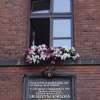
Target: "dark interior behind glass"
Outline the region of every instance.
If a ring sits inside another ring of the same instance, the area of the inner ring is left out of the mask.
[[[42,14],[42,11],[45,11],[43,10],[48,11],[49,11],[50,7],[50,0],[32,0],[32,5],[31,9],[32,7],[32,12],[36,12],[40,11]]]
[[[35,45],[38,45],[45,44],[49,46],[50,42],[50,22],[49,18],[33,18],[35,19],[31,19],[31,38],[30,36],[31,40],[30,38],[31,42],[31,46],[34,41]]]

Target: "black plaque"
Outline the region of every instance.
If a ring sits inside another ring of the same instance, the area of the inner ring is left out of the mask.
[[[67,77],[55,77],[51,79],[49,79],[41,77],[28,77],[27,79],[26,77],[25,84],[25,89],[26,87],[25,94],[25,100],[73,100],[72,97],[72,79]]]

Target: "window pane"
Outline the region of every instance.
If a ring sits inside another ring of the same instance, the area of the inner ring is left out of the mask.
[[[32,13],[48,13],[50,8],[50,0],[32,0]]]
[[[71,19],[55,19],[53,22],[53,37],[71,37]]]
[[[58,40],[53,40],[53,47],[62,47],[67,48],[71,48],[71,39],[56,39]]]
[[[31,37],[30,35],[31,41],[30,41],[32,46],[32,44],[38,45],[45,44],[48,46],[49,46],[49,42],[50,32],[50,19],[48,18],[33,18],[35,19],[31,19]]]
[[[71,11],[71,7],[70,0],[54,0],[53,5],[53,12],[70,12]]]

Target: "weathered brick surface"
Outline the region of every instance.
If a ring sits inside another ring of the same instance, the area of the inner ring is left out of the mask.
[[[5,73],[1,74],[0,72],[0,100],[22,100],[22,80],[21,75],[11,74]]]
[[[73,4],[74,8],[73,6],[74,12],[74,32],[75,46],[79,52],[81,56],[81,57],[96,58],[100,58],[99,54],[100,56],[100,22],[99,18],[100,14],[99,8],[100,10],[100,0],[73,0],[75,2]]]
[[[70,73],[75,75],[75,96],[76,100],[100,100],[100,66],[58,66],[60,67],[56,67],[56,71],[62,73]],[[23,88],[22,90],[23,84],[23,80],[24,74],[31,73],[39,73],[45,69],[47,67],[43,67],[43,66],[41,67],[7,67],[9,68],[0,67],[0,100],[22,100],[23,96]]]
[[[5,58],[10,59],[17,58],[17,59],[21,57],[22,57],[22,53],[23,51],[26,47],[27,35],[26,37],[27,31],[27,0],[0,0],[0,58],[5,59]]]

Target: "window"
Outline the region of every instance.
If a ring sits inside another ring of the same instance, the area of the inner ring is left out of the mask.
[[[34,44],[36,45],[45,44],[49,46],[58,47],[65,47],[70,48],[72,45],[72,13],[71,4],[71,0],[31,0],[31,11],[30,22],[31,30],[30,35],[31,33],[30,38],[30,45]]]
[[[53,12],[60,12],[58,13],[65,12],[66,13],[67,12],[71,12],[71,6],[70,2],[71,4],[70,0],[53,0]]]
[[[32,8],[31,6],[32,10],[32,13],[48,13],[50,10],[50,0],[32,0]]]

